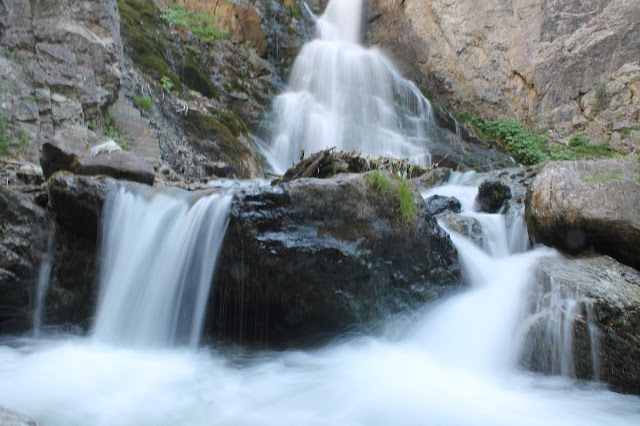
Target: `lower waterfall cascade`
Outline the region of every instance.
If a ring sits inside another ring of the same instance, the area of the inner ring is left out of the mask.
[[[548,248],[529,249],[513,242],[513,233],[526,232],[518,220],[505,221],[505,215],[477,213],[471,209],[477,186],[455,175],[449,184],[424,192],[424,198],[436,194],[459,197],[464,212],[483,223],[483,236],[488,243],[480,246],[460,234],[452,233],[470,289],[428,307],[388,327],[389,332],[374,336],[355,336],[312,350],[241,352],[221,348],[189,346],[190,340],[170,339],[159,343],[155,329],[143,340],[132,340],[125,334],[101,334],[100,313],[93,337],[49,336],[16,339],[0,346],[0,400],[2,404],[40,419],[46,425],[278,425],[464,425],[636,425],[640,420],[639,398],[613,393],[597,382],[575,382],[567,365],[565,325],[549,329],[549,341],[560,362],[557,376],[544,376],[521,370],[518,361],[526,347],[518,332],[527,322],[525,302],[532,275],[529,268],[541,257],[558,255]],[[141,235],[156,227],[158,240],[185,225],[188,216],[214,218],[210,231],[226,221],[227,195],[208,195],[197,200],[161,193],[154,199],[124,191],[114,197],[107,217],[117,218],[119,203],[167,203],[171,206],[157,223],[132,213],[120,217],[114,233],[127,229],[127,240],[142,242]],[[147,303],[134,306],[128,321],[141,321]],[[133,326],[133,334],[144,333]],[[165,289],[144,291],[163,293]],[[100,309],[105,308],[104,294]]]

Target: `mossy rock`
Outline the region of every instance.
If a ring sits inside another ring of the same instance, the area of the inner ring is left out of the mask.
[[[215,87],[210,80],[202,71],[199,65],[194,61],[188,61],[181,69],[181,79],[188,88],[196,91],[209,98],[215,99],[219,99],[219,94]]]
[[[476,198],[480,211],[490,213],[497,213],[512,197],[511,189],[505,184],[496,180],[485,180],[480,186]]]
[[[183,127],[189,136],[193,136],[192,144],[201,152],[216,161],[222,161],[231,165],[236,177],[250,177],[250,167],[248,163],[257,162],[255,154],[237,137],[223,124],[214,117],[195,111],[190,111],[188,115],[183,118]]]
[[[167,40],[163,37],[162,32],[164,25],[159,18],[152,0],[118,0],[118,7],[121,18],[121,32],[130,56],[135,63],[150,76],[159,81],[165,76],[171,79],[175,84],[179,84],[180,79],[171,68],[166,57],[167,47]]]
[[[247,136],[249,132],[246,124],[238,115],[231,111],[225,110],[218,110],[213,108],[209,108],[209,112],[211,112],[214,117],[230,131],[232,135],[236,137],[243,136]]]

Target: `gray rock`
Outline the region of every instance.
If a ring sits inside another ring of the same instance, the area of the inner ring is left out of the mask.
[[[0,426],[38,426],[39,424],[36,420],[27,416],[10,411],[7,410],[0,407]]]
[[[416,194],[416,205],[421,209],[412,224],[402,220],[393,191],[382,193],[372,187],[364,175],[339,175],[330,179],[300,179],[269,189],[239,194],[234,201],[229,226],[219,261],[212,325],[228,337],[241,341],[273,345],[316,342],[323,336],[332,336],[351,328],[370,324],[384,316],[420,306],[424,303],[458,287],[460,283],[457,254],[449,238],[430,215],[426,214],[424,203]]]
[[[529,319],[525,333],[525,349],[523,356],[525,365],[535,370],[550,373],[561,373],[582,379],[597,379],[605,382],[618,391],[640,394],[640,273],[605,256],[598,256],[573,259],[556,256],[541,259],[536,266],[537,281],[532,290],[532,303],[530,311],[534,316]]]
[[[107,148],[112,147],[116,150],[112,152],[102,152],[98,147],[105,143],[93,132],[82,126],[72,126],[57,133],[53,140],[44,143],[40,162],[44,173],[47,178],[57,171],[63,170],[84,175],[108,175],[117,179],[123,179],[152,185],[155,177],[155,172],[152,166],[130,152],[124,152],[112,143]]]
[[[119,179],[129,180],[146,184],[153,185],[155,177],[155,173],[154,168],[131,152],[116,151],[111,153],[105,153],[94,156],[87,157],[81,160],[78,167],[74,168],[76,173],[84,175],[107,175]]]
[[[469,111],[486,118],[511,118],[530,125],[542,133],[552,129],[560,135],[575,133],[587,134],[593,140],[609,138],[608,130],[619,115],[637,124],[639,104],[637,72],[640,55],[640,3],[633,0],[597,0],[584,2],[560,0],[513,0],[480,3],[474,0],[451,1],[447,0],[375,0],[369,2],[367,40],[392,57],[402,71],[421,87],[425,87],[440,101],[457,111]],[[583,114],[587,116],[586,121],[580,119]]]
[[[557,247],[570,253],[578,253],[590,247],[595,248],[598,252],[609,255],[624,263],[640,269],[640,162],[634,158],[625,160],[610,160],[550,163],[538,174],[529,188],[526,203],[526,214],[529,231],[538,242]]]
[[[472,217],[462,215],[453,213],[442,216],[439,220],[445,226],[449,229],[462,235],[468,238],[472,241],[479,247],[484,248],[485,244],[485,240],[482,228],[478,220]]]
[[[426,200],[427,211],[432,215],[436,216],[440,215],[444,213],[460,213],[461,209],[461,204],[457,199],[453,197],[449,197],[434,195]]]

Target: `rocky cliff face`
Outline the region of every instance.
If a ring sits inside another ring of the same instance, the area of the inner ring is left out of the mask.
[[[81,123],[97,116],[100,110],[114,102],[118,95],[121,73],[119,68],[122,60],[122,45],[120,37],[120,21],[115,1],[100,2],[76,0],[1,0],[0,5],[0,97],[0,106],[6,122],[14,122],[23,156],[33,159],[37,154],[40,144],[36,143],[52,138],[56,131],[70,123]]]
[[[479,2],[472,0],[403,0],[372,0],[369,6],[367,38],[370,44],[377,45],[392,57],[407,75],[456,111],[469,111],[483,118],[514,118],[541,132],[549,130],[553,140],[562,141],[564,136],[574,133],[586,134],[593,142],[610,141],[613,147],[624,154],[640,147],[640,3],[634,0],[561,1],[557,0],[511,0],[500,2]]]

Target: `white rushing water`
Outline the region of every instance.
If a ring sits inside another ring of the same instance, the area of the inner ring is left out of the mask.
[[[640,425],[640,398],[612,393],[595,383],[576,382],[569,378],[540,376],[518,370],[519,329],[532,275],[529,270],[539,257],[553,255],[553,250],[543,248],[522,253],[518,247],[509,247],[509,230],[487,232],[485,238],[503,238],[492,245],[505,248],[493,254],[460,235],[451,234],[470,284],[469,290],[429,307],[390,328],[393,332],[381,336],[352,338],[316,350],[300,351],[245,353],[204,348],[145,348],[105,344],[100,339],[60,338],[49,340],[18,340],[0,346],[0,404],[36,417],[47,426],[243,425],[374,426],[406,425],[543,426]],[[471,206],[477,187],[458,183],[438,188],[424,195],[456,193],[463,206]],[[144,202],[127,192],[118,195],[131,203]],[[496,219],[488,216],[479,220],[494,229]],[[191,210],[185,207],[185,214],[169,214],[178,223]],[[129,213],[132,222],[146,228],[145,221]],[[462,214],[477,215],[470,209]]]
[[[42,325],[42,319],[46,297],[48,291],[51,278],[53,254],[55,245],[55,229],[49,234],[47,245],[47,250],[40,263],[34,308],[33,323],[33,331],[34,337],[39,337]]]
[[[106,202],[102,227],[101,268],[101,292],[94,332],[96,338],[108,342],[132,345],[150,345],[165,346],[180,343],[196,345],[199,340],[214,269],[227,226],[231,195],[217,194],[195,195],[180,191],[151,191],[147,194],[136,193],[120,187]]]
[[[276,172],[282,173],[300,158],[302,150],[306,155],[335,146],[338,151],[359,151],[364,155],[408,158],[415,164],[426,166],[431,162],[428,150],[429,138],[435,127],[430,103],[413,83],[403,78],[392,62],[376,49],[368,49],[360,45],[361,0],[332,0],[325,12],[317,21],[318,38],[304,46],[295,61],[289,79],[288,90],[275,99],[273,115],[270,120],[272,128],[272,143],[266,155]]]

